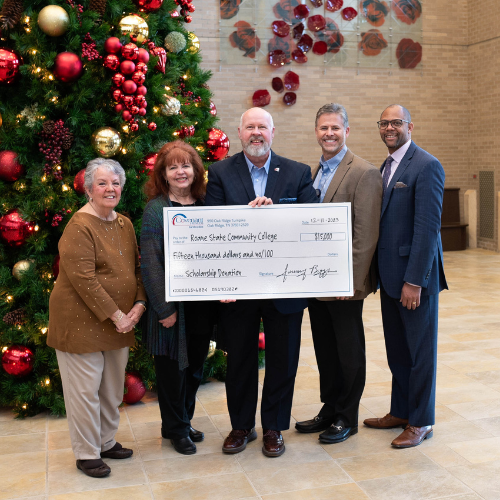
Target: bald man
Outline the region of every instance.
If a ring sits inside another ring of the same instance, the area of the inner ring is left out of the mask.
[[[220,325],[223,331],[228,352],[226,384],[227,402],[232,428],[223,445],[223,453],[235,454],[244,450],[248,442],[256,440],[255,419],[258,396],[258,337],[261,317],[266,335],[266,371],[261,404],[261,417],[263,432],[263,454],[270,457],[276,457],[284,454],[285,446],[281,431],[289,428],[294,385],[299,356],[301,323],[304,309],[307,305],[307,299],[258,299],[254,300],[224,301],[221,307]],[[318,198],[313,185],[309,166],[279,156],[271,150],[275,130],[272,117],[268,112],[260,108],[251,108],[242,115],[238,132],[243,151],[225,160],[213,164],[209,167],[206,200],[206,206],[231,205],[249,205],[254,207],[276,203],[317,203]]]

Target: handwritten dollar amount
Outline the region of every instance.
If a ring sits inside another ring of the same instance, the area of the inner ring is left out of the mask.
[[[315,241],[331,241],[333,238],[333,233],[331,232],[328,232],[324,233],[314,233],[315,237]]]

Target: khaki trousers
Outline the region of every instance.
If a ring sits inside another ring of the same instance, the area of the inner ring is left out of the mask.
[[[76,459],[99,459],[101,451],[107,451],[115,445],[115,436],[118,428],[120,416],[118,408],[122,401],[124,389],[125,369],[128,361],[129,347],[121,349],[91,353],[77,354],[56,350],[57,357],[63,386],[63,391],[72,447]]]

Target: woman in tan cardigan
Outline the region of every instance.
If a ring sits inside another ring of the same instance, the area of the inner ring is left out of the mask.
[[[123,448],[115,439],[119,421],[119,406],[123,397],[125,369],[128,359],[129,346],[134,344],[133,328],[144,312],[146,296],[141,279],[137,244],[133,226],[129,220],[113,210],[119,202],[125,179],[125,172],[118,162],[98,157],[87,164],[84,183],[88,203],[75,214],[66,227],[59,243],[60,271],[49,302],[49,328],[47,344],[56,350],[62,382],[71,440],[77,468],[92,477],[105,477],[112,471],[101,458],[129,458],[133,450]]]

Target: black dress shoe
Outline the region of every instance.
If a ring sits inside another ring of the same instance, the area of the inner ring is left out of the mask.
[[[133,449],[124,448],[121,444],[117,442],[112,448],[108,450],[101,453],[101,458],[124,459],[129,458],[133,453]]]
[[[189,436],[193,442],[200,442],[204,440],[204,433],[195,429],[192,427],[190,427],[189,434]]]
[[[189,455],[196,453],[196,446],[193,442],[189,436],[185,437],[176,439],[170,439],[170,440],[174,447],[177,452],[182,454]]]
[[[332,425],[334,421],[334,417],[322,417],[319,415],[312,419],[300,422],[296,422],[295,428],[298,432],[305,433],[311,433],[323,431],[327,429]]]
[[[342,420],[338,420],[336,423],[331,425],[326,431],[319,435],[319,442],[326,444],[330,444],[342,442],[348,439],[352,435],[356,434],[358,431],[358,427],[346,427]]]

